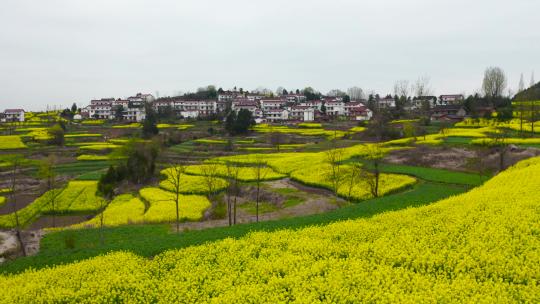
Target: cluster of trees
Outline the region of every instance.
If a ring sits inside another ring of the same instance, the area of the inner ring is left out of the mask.
[[[325,160],[330,169],[327,178],[332,186],[332,190],[337,196],[339,190],[345,185],[348,190],[348,198],[352,200],[352,191],[355,186],[362,182],[368,185],[370,192],[374,198],[379,196],[380,174],[380,163],[385,154],[381,148],[375,144],[371,146],[367,147],[367,153],[363,156],[366,163],[370,168],[359,162],[351,163],[349,169],[344,171],[343,164],[344,157],[343,150],[335,148],[325,151]]]
[[[249,130],[249,128],[256,124],[252,114],[249,110],[245,109],[241,109],[238,114],[234,111],[230,111],[226,118],[225,123],[225,130],[231,135],[246,134]]]
[[[61,117],[69,120],[73,119],[74,115],[79,114],[81,111],[81,109],[77,107],[76,103],[73,103],[71,107],[72,108],[67,108],[63,110],[60,114]]]
[[[159,154],[160,148],[159,144],[155,141],[149,142],[144,142],[130,141],[121,149],[120,154],[124,156],[124,160],[115,165],[110,166],[106,174],[101,177],[98,183],[98,190],[99,194],[109,199],[114,196],[114,190],[120,182],[127,180],[136,184],[141,184],[146,182],[154,176],[156,165],[156,161]]]
[[[50,145],[63,146],[65,142],[65,137],[66,127],[63,121],[59,121],[59,122],[55,124],[47,130],[49,137],[48,142]]]

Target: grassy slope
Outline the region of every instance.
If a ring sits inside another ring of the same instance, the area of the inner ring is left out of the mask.
[[[185,232],[178,235],[170,233],[168,225],[157,225],[129,226],[104,229],[105,245],[100,245],[99,229],[88,229],[69,231],[63,231],[46,235],[42,241],[40,254],[34,256],[20,259],[2,266],[0,272],[5,273],[17,273],[30,267],[37,268],[42,268],[47,266],[72,262],[117,250],[127,250],[145,256],[152,256],[169,249],[186,247],[227,238],[239,238],[253,231],[272,231],[287,228],[296,229],[312,225],[319,225],[347,219],[367,217],[384,212],[425,205],[466,191],[466,187],[461,186],[420,182],[408,191],[370,200],[338,209],[327,213],[265,222]],[[75,249],[66,249],[66,239],[75,239]]]
[[[479,176],[476,174],[460,172],[443,169],[423,167],[385,163],[380,165],[380,170],[383,172],[390,173],[405,174],[414,176],[427,181],[440,183],[457,184],[462,185],[477,186],[486,181],[486,179],[481,181]],[[372,165],[368,162],[363,162],[368,168],[372,168]]]

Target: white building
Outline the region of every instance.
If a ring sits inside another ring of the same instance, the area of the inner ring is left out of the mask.
[[[289,119],[293,120],[308,121],[314,121],[315,119],[315,110],[313,107],[305,106],[294,106],[289,108]]]
[[[114,114],[112,110],[112,105],[115,100],[114,98],[101,98],[103,99],[95,100],[91,100],[90,104],[89,115],[90,118],[103,119],[112,119],[114,118]]]
[[[231,101],[236,98],[243,95],[238,91],[223,91],[223,92],[218,94],[218,101]]]
[[[394,98],[392,97],[386,97],[379,100],[378,103],[381,108],[395,108],[396,106],[396,102]]]
[[[184,118],[197,118],[199,115],[199,111],[197,110],[190,110],[186,111],[180,111],[180,116]]]
[[[282,95],[282,98],[286,99],[288,102],[292,102],[297,103],[304,102],[306,99],[307,98],[303,95],[299,94],[289,94],[285,95]]]
[[[289,111],[285,109],[276,109],[274,110],[269,110],[265,112],[264,113],[264,118],[268,121],[279,121],[288,120],[289,118]]]
[[[279,98],[265,98],[261,100],[260,99],[261,108],[263,112],[263,113],[272,110],[277,110],[282,108],[287,105],[287,101],[284,100]]]
[[[175,111],[180,113],[183,117],[192,117],[193,113],[186,113],[188,112],[197,111],[198,113],[196,117],[202,117],[211,115],[217,112],[217,104],[216,100],[175,100],[173,103],[173,107]],[[186,112],[184,116],[181,112]]]
[[[149,103],[153,102],[155,99],[153,95],[151,94],[146,94],[138,93],[134,96],[128,97],[127,100],[130,101],[140,101],[144,102]]]
[[[25,111],[22,109],[6,109],[4,112],[4,121],[11,122],[24,122],[25,120]]]
[[[462,103],[464,100],[464,96],[461,94],[453,94],[449,95],[440,95],[439,98],[439,104],[442,105],[450,105]]]
[[[345,114],[345,104],[343,101],[333,100],[325,103],[326,113],[327,115],[332,116],[341,116]]]
[[[251,101],[246,99],[247,100],[236,100],[232,102],[232,110],[236,112],[238,112],[243,109],[245,109],[249,111],[253,114],[254,117],[262,117],[262,112],[260,108],[259,102],[255,101]]]
[[[133,107],[129,107],[123,111],[123,119],[129,121],[141,122],[142,121],[146,118],[146,115],[144,105],[143,106]]]
[[[310,101],[305,101],[300,103],[300,106],[305,107],[309,107],[320,111],[322,107],[323,103],[323,101],[319,100],[312,100]]]
[[[265,96],[260,94],[254,93],[249,93],[245,95],[246,98],[251,101],[256,101],[261,100],[266,97]]]
[[[362,103],[360,102],[350,102],[344,104],[344,114],[348,119],[353,120],[370,120],[373,115],[373,112]]]

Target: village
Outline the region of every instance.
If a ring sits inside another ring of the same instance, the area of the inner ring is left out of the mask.
[[[349,95],[337,96],[321,96],[317,98],[308,98],[298,90],[296,94],[280,94],[282,95],[250,93],[235,90],[225,91],[221,89],[217,92],[217,98],[211,99],[197,99],[187,96],[156,98],[151,94],[138,93],[126,98],[104,98],[92,100],[87,106],[82,107],[72,119],[76,120],[102,119],[129,122],[140,122],[145,120],[147,105],[158,113],[173,113],[175,118],[194,119],[212,119],[231,110],[237,112],[243,109],[250,111],[256,123],[313,122],[339,120],[362,121],[369,121],[373,116],[373,112],[382,109],[391,111],[397,109],[400,98],[390,95],[380,98],[378,94],[369,96],[369,99],[351,99]],[[431,120],[440,121],[458,122],[471,116],[464,107],[464,94],[447,94],[449,95],[405,97],[402,108],[410,117],[428,112]],[[0,116],[0,120],[4,122],[25,122],[25,109],[6,109]],[[480,109],[479,117],[490,116],[494,111],[493,107],[488,106]]]

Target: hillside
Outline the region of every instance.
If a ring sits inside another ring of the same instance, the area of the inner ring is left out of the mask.
[[[533,101],[540,100],[540,82],[539,82],[527,89],[515,95],[514,100],[517,101]]]
[[[540,187],[540,157],[523,161],[470,192],[444,200],[428,206],[387,213],[367,219],[354,220],[296,230],[286,230],[272,233],[258,232],[237,240],[230,239],[163,253],[150,260],[127,252],[118,252],[63,266],[0,277],[3,292],[0,296],[1,302],[129,302],[222,302],[241,301],[264,302],[295,301],[308,303],[319,302],[375,301],[380,302],[533,302],[540,297],[540,258],[537,250],[540,246],[540,199],[537,192]]]

